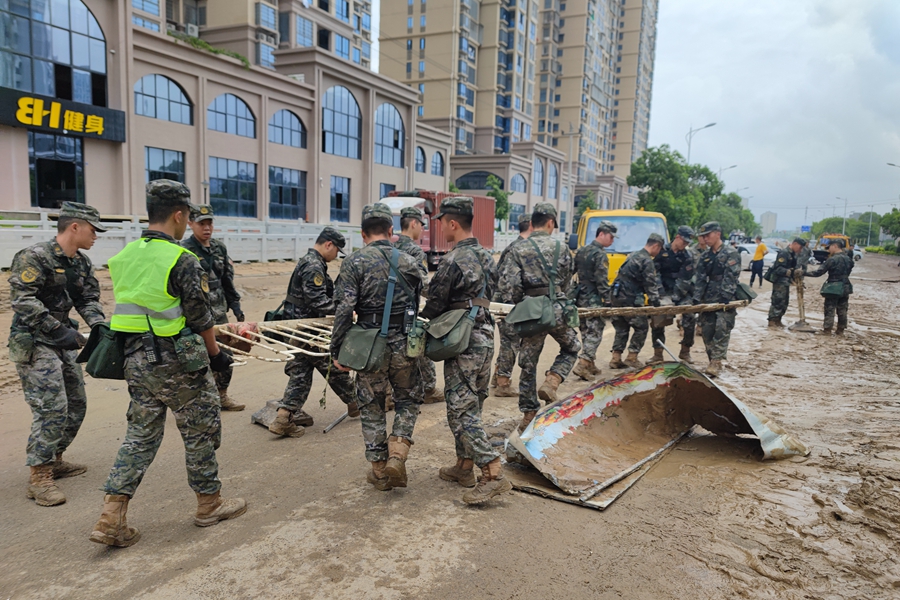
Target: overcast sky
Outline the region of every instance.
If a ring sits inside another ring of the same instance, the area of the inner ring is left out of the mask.
[[[706,164],[714,170],[735,164],[739,167],[723,172],[727,191],[743,190],[756,217],[768,210],[778,213],[778,229],[802,225],[805,205],[810,207],[807,223],[832,214],[829,204],[839,204],[836,214],[843,214],[843,202],[835,197],[849,197],[849,212],[869,210],[863,205],[874,204],[876,212],[888,212],[892,204],[900,208],[900,168],[887,167],[886,162],[900,163],[900,0],[660,0],[658,35],[649,142],[651,146],[667,143],[686,156],[685,136],[692,124],[696,128],[715,121],[716,125],[693,136],[691,162]]]

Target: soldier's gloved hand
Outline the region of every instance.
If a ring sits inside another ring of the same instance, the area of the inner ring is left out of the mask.
[[[241,308],[240,303],[236,302],[231,305],[230,308],[238,321],[239,322],[245,322],[245,316]]]
[[[210,366],[213,371],[218,372],[225,372],[230,368],[234,361],[233,357],[221,350],[217,355],[210,357]]]
[[[651,305],[654,307],[660,307],[661,304],[659,299],[653,299],[655,300],[651,300]]]
[[[61,349],[68,350],[76,350],[82,347],[82,341],[83,337],[79,335],[77,331],[63,325],[61,325],[46,334],[46,335],[53,345]]]

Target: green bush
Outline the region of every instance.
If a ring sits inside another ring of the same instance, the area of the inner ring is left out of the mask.
[[[884,246],[869,246],[865,248],[866,253],[867,252],[879,254],[896,255],[900,254],[897,245],[893,243],[885,243]]]

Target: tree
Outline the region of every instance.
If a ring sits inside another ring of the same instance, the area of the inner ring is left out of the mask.
[[[460,192],[459,188],[457,187],[453,181],[449,182],[448,190],[450,193],[454,193],[455,194]]]
[[[487,180],[487,186],[489,190],[486,195],[495,199],[495,218],[501,221],[507,220],[509,215],[510,209],[508,200],[509,192],[504,191],[501,186],[501,180],[493,174],[489,174]]]
[[[893,208],[891,212],[884,215],[881,219],[879,223],[882,230],[894,238],[900,238],[900,210]]]
[[[576,199],[577,206],[575,212],[575,218],[574,223],[578,223],[585,211],[596,209],[597,205],[594,192],[589,190],[587,193],[577,198]]]
[[[825,233],[840,233],[843,223],[843,217],[829,217],[820,221],[814,222],[811,229],[814,238],[818,238]]]

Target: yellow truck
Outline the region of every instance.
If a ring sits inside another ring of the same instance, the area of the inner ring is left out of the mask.
[[[618,229],[613,245],[606,249],[609,259],[609,282],[614,280],[619,269],[629,254],[643,248],[650,234],[655,233],[661,235],[668,243],[669,239],[666,217],[661,213],[638,210],[587,210],[580,219],[576,234],[572,234],[569,239],[569,248],[574,251],[595,239],[600,220],[607,220],[616,225]]]

